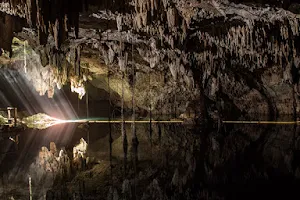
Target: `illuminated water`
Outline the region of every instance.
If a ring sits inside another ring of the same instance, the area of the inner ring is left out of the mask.
[[[299,168],[300,158],[299,127],[291,125],[227,125],[219,132],[214,129],[204,130],[176,124],[164,124],[159,129],[158,124],[153,125],[151,135],[148,124],[137,124],[137,133],[139,144],[135,152],[131,141],[132,137],[130,124],[126,125],[126,129],[128,141],[128,152],[124,151],[121,133],[120,124],[111,125],[111,132],[113,140],[111,157],[110,155],[109,130],[108,124],[91,124],[89,128],[89,135],[84,127],[79,128],[72,124],[61,124],[42,130],[26,130],[20,134],[20,142],[17,151],[12,141],[1,141],[1,152],[9,151],[11,153],[1,155],[2,190],[0,190],[1,200],[13,195],[15,199],[28,199],[28,180],[20,174],[24,175],[42,146],[49,146],[49,142],[54,141],[58,148],[63,147],[70,149],[78,142],[81,137],[90,142],[89,155],[98,159],[101,163],[89,171],[85,179],[85,190],[80,189],[77,181],[68,179],[51,187],[47,184],[37,183],[33,177],[33,191],[36,199],[42,199],[43,194],[51,189],[52,193],[59,199],[66,198],[61,196],[61,191],[68,191],[72,194],[82,195],[89,199],[107,199],[112,184],[118,193],[119,198],[127,196],[121,191],[125,180],[131,181],[136,180],[135,191],[133,196],[134,182],[132,182],[131,199],[158,199],[159,195],[166,197],[165,199],[261,199],[278,198],[289,199],[293,195],[298,196],[300,172]],[[138,157],[138,161],[134,167],[135,153]],[[113,167],[112,174],[110,168],[110,160],[112,160]],[[110,175],[114,177],[111,182]],[[15,183],[13,188],[10,183]]]

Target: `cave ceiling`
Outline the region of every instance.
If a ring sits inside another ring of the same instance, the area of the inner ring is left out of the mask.
[[[0,45],[1,51],[0,63],[3,68],[9,66],[18,70],[25,70],[30,79],[37,79],[32,77],[39,76],[40,82],[35,88],[42,95],[48,93],[49,98],[54,95],[54,88],[59,88],[67,82],[71,82],[72,88],[81,97],[86,93],[82,90],[85,81],[90,81],[100,87],[105,87],[108,74],[112,74],[112,89],[120,95],[120,89],[117,81],[121,74],[126,72],[128,98],[124,101],[130,101],[130,87],[136,82],[138,95],[137,104],[145,110],[151,96],[154,109],[164,105],[161,101],[171,102],[178,93],[177,101],[187,102],[196,99],[204,92],[208,99],[215,101],[219,98],[218,92],[230,100],[241,111],[251,110],[245,102],[254,98],[263,106],[262,110],[275,111],[280,107],[274,96],[283,95],[283,91],[277,87],[281,82],[287,83],[292,92],[298,94],[298,74],[299,60],[300,4],[295,0],[201,0],[116,0],[112,1],[80,0],[0,0]],[[178,103],[178,108],[184,110],[188,106],[184,103]],[[276,85],[276,95],[271,92]],[[295,103],[295,98],[291,97],[290,101]],[[145,84],[148,80],[151,86]],[[278,101],[285,102],[285,98]],[[296,110],[295,106],[289,110]]]

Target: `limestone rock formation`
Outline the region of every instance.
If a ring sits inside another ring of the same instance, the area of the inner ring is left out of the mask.
[[[299,3],[291,1],[260,1],[260,5],[254,1],[249,3],[232,1],[208,0],[201,1],[195,0],[175,0],[95,1],[91,0],[81,1],[44,1],[40,0],[24,1],[20,0],[10,1],[1,0],[0,5],[1,16],[0,31],[0,36],[1,57],[0,62],[8,66],[13,65],[17,70],[27,69],[26,77],[32,80],[33,75],[30,69],[34,65],[38,74],[43,74],[40,83],[33,83],[42,96],[47,91],[49,97],[55,95],[54,90],[69,82],[73,91],[78,93],[81,99],[85,94],[85,82],[93,79],[96,86],[116,93],[115,99],[122,97],[119,86],[122,73],[126,67],[126,81],[130,86],[132,78],[136,79],[135,90],[136,105],[140,110],[149,110],[149,106],[154,111],[168,113],[183,113],[187,110],[186,102],[199,101],[201,111],[194,108],[195,113],[210,113],[217,108],[220,101],[226,101],[225,109],[217,111],[225,113],[235,109],[237,113],[262,113],[274,116],[281,114],[295,114],[300,110],[298,97],[299,91],[299,18]],[[31,48],[33,53],[30,55],[14,48],[13,37],[27,43],[24,48]],[[129,108],[132,91],[129,89],[125,91],[129,96],[125,104]],[[9,56],[13,58],[15,53],[17,59],[10,60]],[[109,79],[112,84],[107,87]]]

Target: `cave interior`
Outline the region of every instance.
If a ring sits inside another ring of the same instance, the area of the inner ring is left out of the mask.
[[[300,97],[300,0],[0,0],[0,199],[7,200],[91,200],[106,199],[110,200],[127,199],[158,200],[193,199],[299,199],[300,175],[300,131],[299,127]]]

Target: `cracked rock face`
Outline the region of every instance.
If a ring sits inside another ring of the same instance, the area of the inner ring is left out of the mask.
[[[300,10],[298,2],[289,1],[265,0],[260,1],[250,0],[240,2],[232,1],[207,0],[203,1],[164,0],[104,1],[99,2],[91,0],[79,1],[26,1],[17,0],[13,1],[0,1],[0,37],[1,54],[0,62],[3,66],[25,71],[29,80],[39,80],[48,84],[32,82],[37,91],[42,95],[47,93],[50,98],[54,95],[54,90],[69,82],[73,91],[78,93],[80,98],[85,95],[85,82],[89,81],[95,86],[115,93],[115,102],[122,96],[122,80],[123,74],[124,104],[130,109],[133,90],[136,105],[139,109],[167,113],[183,113],[188,109],[204,115],[210,114],[217,110],[225,115],[231,113],[233,109],[238,113],[261,113],[273,116],[280,114],[296,114],[299,110],[299,56]],[[31,54],[25,49],[31,49]],[[17,39],[19,44],[13,43]],[[31,70],[33,65],[36,71]]]

